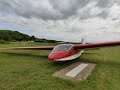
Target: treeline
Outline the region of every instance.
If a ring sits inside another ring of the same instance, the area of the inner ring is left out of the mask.
[[[33,36],[30,36],[26,34],[23,34],[17,31],[4,30],[0,30],[0,42],[5,42],[3,41],[9,42],[22,41],[31,41],[37,39]]]

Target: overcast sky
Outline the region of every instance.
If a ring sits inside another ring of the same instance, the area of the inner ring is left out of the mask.
[[[83,38],[88,42],[99,42],[120,40],[120,0],[0,0],[0,29],[12,29],[17,30],[21,32],[26,33],[30,35],[34,35],[37,37],[47,38],[51,39],[69,41],[80,42],[82,37]]]

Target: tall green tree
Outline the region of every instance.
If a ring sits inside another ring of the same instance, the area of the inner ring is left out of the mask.
[[[33,36],[30,36],[26,34],[23,34],[17,31],[4,30],[0,30],[0,40],[9,41],[27,41],[34,40],[37,39]]]

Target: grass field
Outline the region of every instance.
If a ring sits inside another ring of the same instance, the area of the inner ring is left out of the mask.
[[[50,51],[0,51],[0,90],[120,90],[120,46],[115,47],[103,48],[102,48],[98,50],[90,50],[85,52],[80,58],[73,61],[61,63],[58,63],[50,61],[47,59],[47,55],[48,55]],[[73,82],[69,80],[66,80],[54,77],[52,75],[54,72],[59,70],[73,63],[78,61],[87,62],[91,62],[97,64],[96,67],[92,73],[85,81],[77,82]],[[44,43],[43,43],[23,42],[19,43],[3,44],[0,44],[0,48],[7,47],[29,46],[48,45],[54,45],[56,44]]]

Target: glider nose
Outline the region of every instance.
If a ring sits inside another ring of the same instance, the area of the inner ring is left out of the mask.
[[[49,54],[48,59],[51,60],[55,60],[56,59],[56,55],[52,54],[53,55]]]
[[[53,52],[49,54],[48,59],[51,60],[55,60],[66,57],[67,56],[67,52],[63,51],[58,51],[60,52]]]

